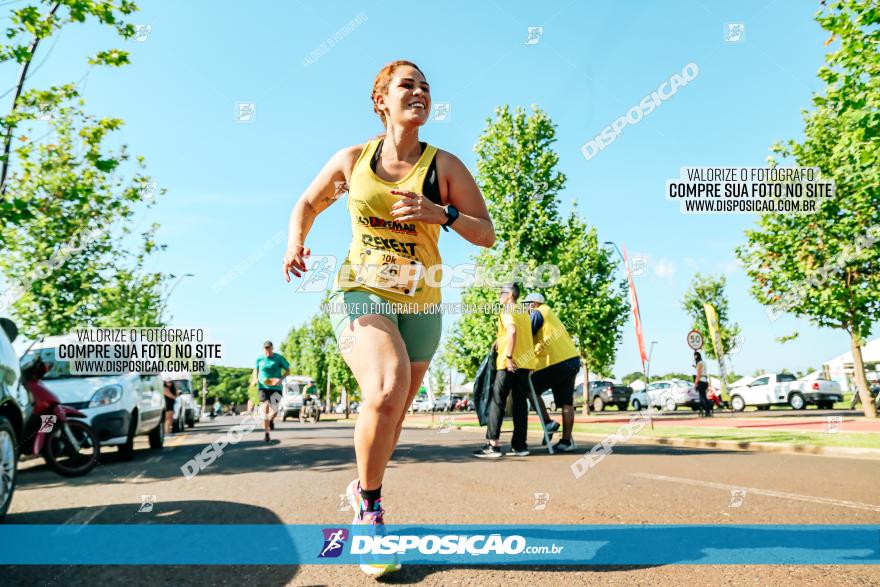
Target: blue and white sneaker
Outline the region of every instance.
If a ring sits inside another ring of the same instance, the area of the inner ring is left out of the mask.
[[[375,535],[384,535],[384,510],[381,506],[381,499],[377,501],[375,511],[364,511],[364,500],[361,498],[359,480],[355,479],[348,485],[346,493],[349,502],[355,514],[352,525],[367,525],[371,527],[371,532]],[[378,577],[401,570],[401,565],[397,559],[396,553],[388,556],[381,561],[372,560],[371,555],[361,555],[360,570],[371,577]],[[372,562],[363,562],[368,559]]]

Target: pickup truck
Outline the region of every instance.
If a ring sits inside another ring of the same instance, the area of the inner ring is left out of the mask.
[[[756,377],[746,384],[735,387],[730,390],[731,406],[734,411],[743,411],[746,406],[755,405],[760,410],[767,410],[772,405],[789,405],[796,410],[803,409],[811,403],[822,409],[832,409],[835,402],[842,400],[842,392],[838,382],[825,380],[797,380],[794,375],[787,373],[765,374]]]

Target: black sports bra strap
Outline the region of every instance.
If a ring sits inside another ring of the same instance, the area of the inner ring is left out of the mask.
[[[439,187],[439,179],[436,167],[436,152],[431,161],[423,185],[423,194],[430,200],[436,204],[442,205],[442,200]],[[371,160],[371,167],[374,173],[376,172],[379,158],[384,141],[384,139],[380,139],[373,156]],[[428,144],[420,141],[421,153],[423,153]]]

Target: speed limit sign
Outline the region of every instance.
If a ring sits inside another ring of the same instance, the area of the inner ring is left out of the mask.
[[[700,350],[703,346],[703,338],[700,332],[696,330],[693,330],[687,334],[687,341],[690,348],[695,351]]]

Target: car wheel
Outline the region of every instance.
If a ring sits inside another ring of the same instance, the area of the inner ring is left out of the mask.
[[[742,412],[745,407],[745,402],[741,396],[735,395],[731,398],[731,407],[734,411],[738,412]]]
[[[628,404],[625,402],[620,402],[622,403],[618,403],[617,406],[619,411],[627,411],[628,407]]]
[[[640,401],[638,399],[634,399],[632,402],[632,406],[634,411],[640,411],[642,406],[641,405]]]
[[[118,447],[118,451],[119,457],[123,460],[132,460],[134,456],[134,440],[137,422],[138,413],[135,409],[131,415],[129,428],[126,440],[126,442]]]
[[[678,407],[675,401],[671,399],[670,399],[666,401],[665,407],[667,411],[675,411]]]
[[[805,401],[801,393],[793,393],[789,398],[789,405],[795,410],[801,410],[805,408]]]
[[[6,514],[12,499],[15,487],[18,452],[15,432],[11,424],[4,416],[0,416],[0,520]]]
[[[150,449],[155,450],[162,449],[164,445],[165,435],[164,431],[165,413],[163,410],[159,423],[149,434],[149,443]]]
[[[593,403],[593,407],[594,411],[604,411],[605,407],[604,401],[598,396],[594,398]]]

